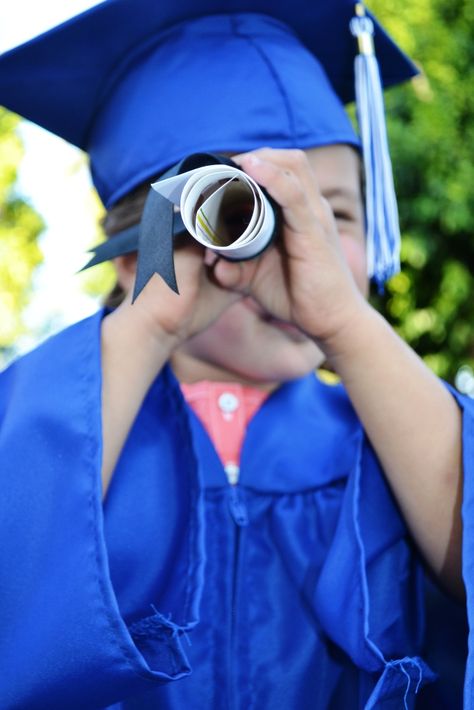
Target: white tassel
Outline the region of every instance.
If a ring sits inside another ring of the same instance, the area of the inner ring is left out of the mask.
[[[356,15],[351,21],[350,27],[352,34],[358,39],[359,53],[355,59],[356,104],[364,161],[366,189],[367,255],[368,273],[381,288],[387,279],[400,270],[400,233],[397,204],[387,137],[382,88],[378,64],[374,51],[373,38],[374,28],[372,20],[366,14],[362,3],[357,3],[356,8]]]

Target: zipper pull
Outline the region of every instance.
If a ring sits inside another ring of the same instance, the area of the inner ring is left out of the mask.
[[[237,485],[233,485],[229,487],[229,501],[228,499],[230,513],[235,523],[239,526],[247,526],[249,522],[247,509],[243,498]]]

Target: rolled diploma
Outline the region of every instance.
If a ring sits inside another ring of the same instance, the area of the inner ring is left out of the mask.
[[[179,207],[185,227],[196,241],[215,252],[224,254],[227,259],[238,260],[251,258],[262,251],[271,240],[275,227],[275,215],[272,206],[257,183],[245,173],[237,168],[221,165],[208,165],[152,184],[152,188]],[[232,195],[231,190],[241,194],[248,190],[248,196],[253,204],[252,215],[244,230],[227,245],[216,230],[221,202]],[[205,194],[209,194],[198,208]]]

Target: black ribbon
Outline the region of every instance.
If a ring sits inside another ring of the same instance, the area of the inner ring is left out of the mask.
[[[133,296],[134,302],[155,272],[159,274],[171,289],[179,294],[174,265],[174,248],[173,241],[176,236],[186,231],[179,213],[175,212],[173,204],[150,187],[140,223],[118,233],[105,242],[91,249],[93,256],[82,270],[122,255],[138,251],[137,270]],[[160,181],[207,165],[220,164],[238,167],[229,157],[210,153],[195,153],[182,160],[159,177]],[[276,204],[272,201],[274,209]]]

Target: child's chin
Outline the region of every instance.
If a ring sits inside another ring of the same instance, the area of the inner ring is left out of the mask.
[[[314,344],[310,344],[314,347],[304,348],[304,351],[298,348],[298,352],[288,353],[286,357],[272,358],[270,356],[265,369],[265,375],[269,381],[281,383],[303,377],[313,372],[322,365],[325,359],[323,354]]]

